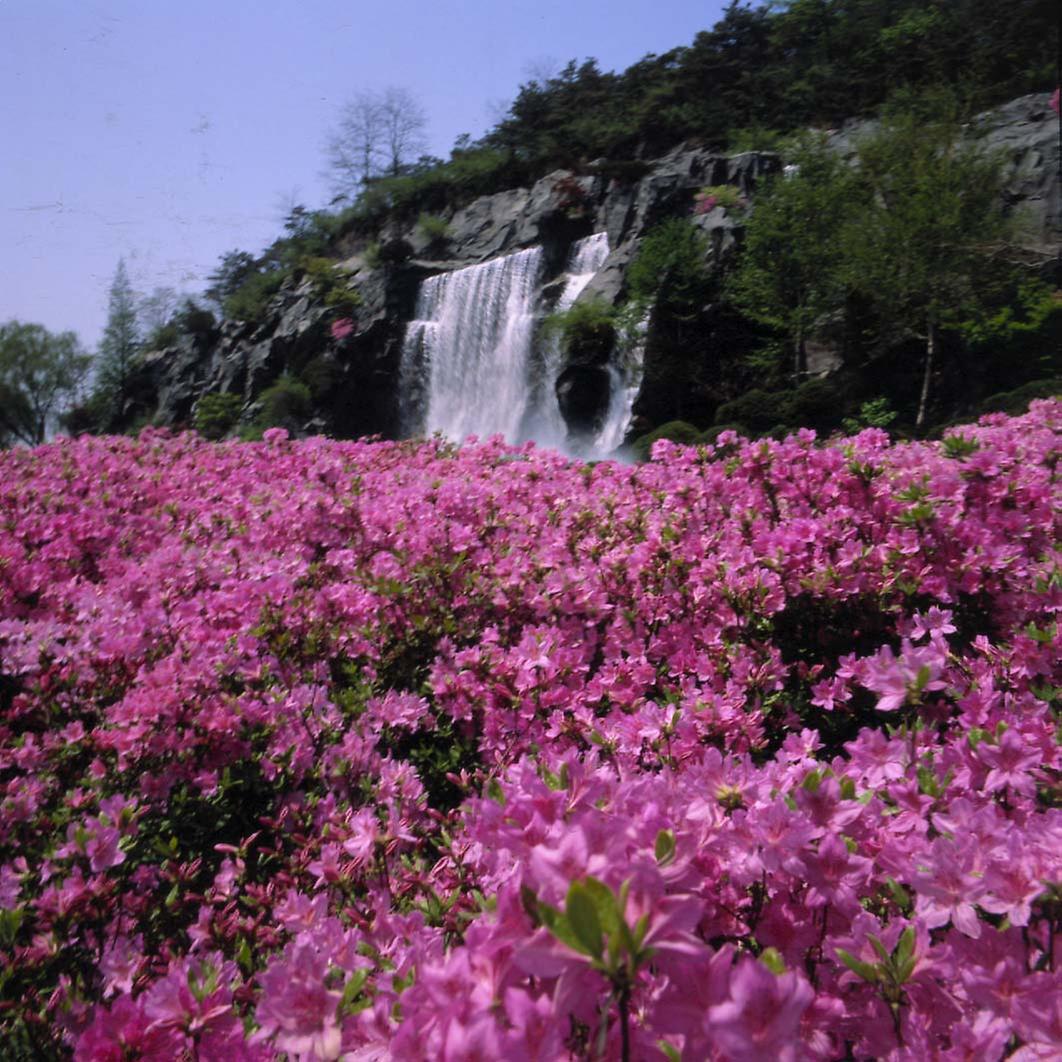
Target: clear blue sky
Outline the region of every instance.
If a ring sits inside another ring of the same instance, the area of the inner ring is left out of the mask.
[[[0,0],[0,322],[13,318],[41,323],[51,330],[75,329],[90,348],[97,342],[106,316],[106,295],[119,258],[125,257],[134,286],[144,294],[159,286],[198,291],[223,252],[235,248],[258,252],[280,232],[282,217],[294,200],[316,208],[327,201],[322,148],[341,104],[357,91],[394,85],[409,89],[426,107],[432,153],[445,156],[459,133],[484,133],[536,68],[594,56],[604,69],[621,69],[645,55],[685,44],[719,18],[720,0],[376,0]]]

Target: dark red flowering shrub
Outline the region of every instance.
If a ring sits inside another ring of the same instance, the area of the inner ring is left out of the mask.
[[[938,444],[891,445],[877,429],[821,447],[807,431],[777,443],[721,435],[714,448],[657,443],[649,465],[582,464],[527,446],[292,441],[275,429],[260,444],[218,443],[148,431],[135,440],[86,438],[0,454],[0,1038],[28,1056],[70,1050],[76,1058],[560,1059],[1051,1058],[1062,1046],[1062,813],[1059,809],[1058,448],[1062,403],[1040,402],[1022,419],[992,416]]]

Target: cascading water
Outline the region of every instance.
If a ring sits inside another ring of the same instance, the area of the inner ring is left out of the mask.
[[[529,369],[534,322],[534,297],[542,266],[542,249],[536,247],[471,267],[426,279],[420,289],[415,320],[408,325],[402,353],[402,383],[412,405],[420,392],[421,422],[417,427],[426,434],[438,433],[458,442],[473,434],[483,438],[500,433],[510,442],[517,442],[530,396]],[[412,418],[406,410],[407,427],[413,428]]]
[[[541,248],[534,248],[424,280],[419,293],[415,320],[408,323],[401,358],[402,420],[409,433],[440,434],[455,441],[501,434],[511,443],[533,438],[540,445],[566,449],[567,429],[557,403],[555,384],[564,363],[559,341],[550,340],[533,352],[535,298],[543,261]],[[605,420],[593,441],[593,453],[606,455],[621,445],[641,379],[641,345],[637,343],[610,366],[611,395]],[[610,252],[606,233],[598,233],[577,242],[572,248],[555,312],[568,310],[602,265]]]
[[[593,448],[596,453],[607,454],[614,452],[622,445],[632,417],[634,404],[640,390],[643,373],[645,340],[648,324],[648,314],[634,328],[633,340],[623,349],[614,353],[613,360],[609,366],[611,388],[609,405],[604,421],[593,442]]]
[[[563,367],[563,353],[558,336],[552,336],[543,344],[541,352],[541,365],[536,392],[536,398],[526,433],[541,445],[564,449],[568,431],[556,398],[555,383]],[[572,246],[565,273],[565,284],[553,310],[558,313],[569,309],[603,264],[610,251],[607,233],[597,233],[578,241]]]

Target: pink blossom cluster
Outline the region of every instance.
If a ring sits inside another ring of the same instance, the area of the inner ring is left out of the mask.
[[[1059,456],[1062,402],[1036,402],[1024,418],[988,417],[937,442],[894,444],[880,430],[823,442],[803,431],[779,443],[722,435],[713,447],[656,443],[649,464],[586,464],[529,445],[294,441],[274,428],[261,443],[216,443],[149,430],[135,438],[84,438],[0,454],[0,1038],[27,1052],[78,1058],[544,1060],[1050,1059],[1062,1054],[1062,849]]]

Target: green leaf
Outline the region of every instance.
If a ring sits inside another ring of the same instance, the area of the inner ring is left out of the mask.
[[[672,1045],[663,1040],[659,1040],[656,1045],[669,1060],[669,1062],[681,1062],[681,1052]]]
[[[583,884],[576,882],[570,886],[566,901],[566,917],[573,932],[583,946],[583,950],[593,958],[600,959],[603,951],[603,932],[596,905]]]
[[[876,935],[870,935],[869,940],[876,953],[884,963],[888,963],[891,957],[881,940]]]
[[[904,962],[913,955],[916,938],[915,928],[910,926],[903,931],[893,952],[894,958],[899,962]]]
[[[650,917],[648,912],[639,917],[635,925],[632,934],[635,951],[640,950],[648,931],[650,923]]]
[[[676,839],[672,830],[661,830],[657,835],[654,848],[656,862],[661,866],[666,866],[674,861],[676,849]]]
[[[879,971],[877,967],[857,958],[847,951],[838,948],[835,953],[847,967],[867,982],[874,984],[879,980]]]
[[[604,931],[611,934],[617,932],[623,920],[621,909],[621,904],[611,889],[596,878],[588,876],[581,884],[593,904],[600,923]]]
[[[241,936],[239,945],[237,949],[235,958],[238,964],[245,974],[248,975],[252,972],[254,967],[253,958],[248,940],[245,936]]]
[[[340,1015],[352,1012],[356,1001],[369,976],[369,969],[362,968],[354,971],[344,986],[343,993],[339,1006]]]
[[[804,778],[801,784],[801,788],[810,793],[815,793],[819,789],[822,779],[822,774],[816,769],[812,769]]]
[[[893,899],[903,912],[908,912],[911,908],[911,899],[906,889],[898,882],[890,877],[886,879],[886,884]]]
[[[6,947],[13,947],[23,919],[24,911],[22,907],[11,909],[0,909],[0,942]]]
[[[783,974],[787,968],[784,959],[779,951],[773,947],[769,947],[762,952],[758,959],[772,972],[777,975]]]

